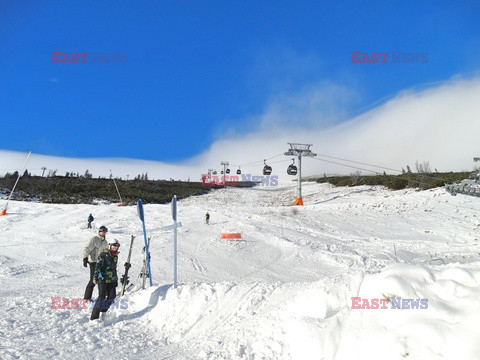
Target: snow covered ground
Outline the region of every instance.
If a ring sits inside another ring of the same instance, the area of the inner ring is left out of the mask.
[[[391,191],[378,187],[335,188],[327,184],[305,183],[303,187],[304,208],[290,206],[295,196],[295,184],[250,189],[230,188],[179,201],[178,265],[179,287],[173,289],[173,232],[164,228],[172,224],[170,205],[145,205],[146,232],[151,238],[151,257],[154,286],[141,291],[139,276],[142,264],[143,233],[135,208],[110,205],[59,205],[10,201],[7,216],[0,217],[0,351],[2,359],[52,358],[91,359],[117,358],[132,359],[480,359],[480,245],[480,198],[450,195],[442,189],[427,191]],[[82,266],[82,248],[100,225],[109,227],[108,239],[121,241],[120,265],[125,262],[131,235],[135,235],[131,278],[136,285],[115,310],[111,309],[103,320],[89,321],[90,309],[54,309],[52,298],[77,299],[82,298],[89,271]],[[220,239],[221,232],[241,232],[242,241]],[[94,229],[85,229],[88,213],[95,215]],[[211,214],[210,225],[203,223],[206,210]]]

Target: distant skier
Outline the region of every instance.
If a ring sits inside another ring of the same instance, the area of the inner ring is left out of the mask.
[[[92,214],[90,213],[87,220],[88,222],[87,228],[92,228],[91,224],[94,220],[94,218]]]
[[[105,226],[101,226],[97,235],[92,238],[87,242],[83,251],[83,263],[84,267],[90,266],[90,278],[89,282],[86,287],[84,298],[85,299],[90,301],[92,296],[93,290],[95,286],[93,279],[94,274],[97,260],[104,249],[108,249],[108,244],[106,240],[106,234],[108,230]]]
[[[210,214],[207,212],[205,216],[206,225],[207,224],[209,224]]]
[[[106,312],[113,303],[116,296],[116,287],[118,286],[117,267],[119,250],[120,244],[116,239],[115,242],[110,244],[108,249],[103,250],[99,257],[96,267],[93,281],[98,284],[99,294],[92,311],[91,320],[99,319],[100,312]]]

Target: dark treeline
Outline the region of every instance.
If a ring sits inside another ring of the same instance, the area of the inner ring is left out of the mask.
[[[26,169],[16,187],[12,200],[30,200],[48,203],[74,204],[81,203],[89,204],[101,201],[116,203],[120,202],[115,185],[111,178],[92,178],[88,170],[83,174],[68,173],[68,176],[59,176],[51,172],[42,176],[31,176]],[[117,185],[124,204],[135,204],[140,197],[146,203],[153,203],[162,204],[170,202],[174,194],[179,199],[207,193],[212,189],[219,188],[221,186],[209,187],[202,186],[200,182],[191,182],[159,180],[148,180],[147,174],[142,174],[131,180],[115,179]],[[0,191],[8,195],[12,189],[18,176],[18,172],[0,177]]]
[[[93,178],[88,170],[83,174],[68,173],[64,176],[57,176],[55,172],[50,172],[44,176],[31,176],[26,169],[17,185],[11,200],[35,201],[49,203],[73,204],[82,203],[89,204],[104,201],[115,203],[120,202],[114,183],[111,178]],[[174,194],[180,199],[192,196],[205,194],[214,189],[222,188],[222,186],[202,186],[202,182],[189,182],[169,180],[148,180],[147,174],[142,174],[130,180],[115,179],[117,185],[124,204],[134,205],[139,197],[146,203],[153,203],[162,204],[170,202]],[[380,185],[395,190],[410,188],[419,188],[423,190],[444,186],[445,183],[452,183],[469,177],[470,172],[442,173],[437,172],[425,173],[418,173],[408,172],[398,175],[362,175],[357,172],[348,176],[326,176],[308,179],[320,183],[329,183],[335,186]],[[0,177],[0,191],[8,196],[18,177],[18,172]],[[254,184],[240,183],[236,186],[254,186]]]
[[[352,174],[348,176],[326,176],[318,178],[308,179],[311,181],[315,181],[319,183],[329,183],[335,186],[347,186],[370,185],[381,185],[393,190],[398,190],[408,188],[419,188],[423,190],[444,186],[444,184],[459,181],[469,177],[470,172],[457,172],[441,173],[437,172],[425,173],[417,173],[408,172],[398,175],[389,175],[385,174],[381,175],[361,175],[358,173]]]

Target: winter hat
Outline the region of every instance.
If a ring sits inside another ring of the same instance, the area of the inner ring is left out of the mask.
[[[115,238],[114,242],[109,244],[109,250],[112,255],[115,256],[118,254],[118,250],[120,246],[120,243]]]

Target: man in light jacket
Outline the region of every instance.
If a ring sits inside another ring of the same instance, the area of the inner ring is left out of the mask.
[[[104,249],[108,249],[108,244],[106,240],[106,234],[108,230],[105,226],[101,226],[97,235],[92,238],[87,242],[83,251],[83,263],[84,267],[90,266],[90,279],[85,291],[84,299],[91,301],[93,291],[95,284],[93,280],[97,261],[100,255]]]

